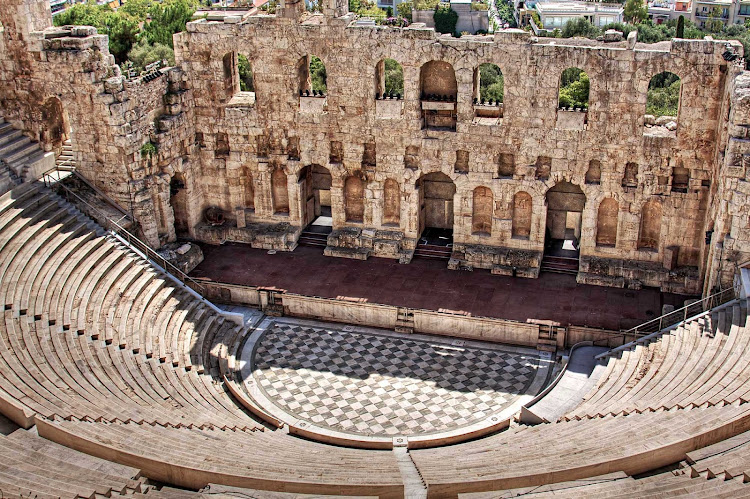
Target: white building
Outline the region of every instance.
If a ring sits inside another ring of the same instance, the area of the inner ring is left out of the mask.
[[[540,1],[536,3],[535,8],[539,15],[542,25],[536,28],[548,30],[562,29],[568,21],[580,18],[585,18],[595,26],[602,27],[610,23],[623,22],[623,6],[619,4],[609,4],[579,1],[560,1],[544,2]]]

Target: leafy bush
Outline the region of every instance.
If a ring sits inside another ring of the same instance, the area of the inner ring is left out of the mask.
[[[458,14],[449,6],[440,6],[436,9],[433,17],[436,31],[445,34],[445,33],[456,34],[455,32],[458,19]]]
[[[254,92],[253,74],[250,63],[246,56],[242,54],[238,54],[238,71],[240,83],[240,90],[244,92]]]
[[[147,44],[144,40],[134,46],[128,54],[127,58],[133,64],[133,68],[138,72],[143,71],[147,65],[160,60],[167,60],[169,65],[174,65],[175,62],[173,49],[168,46],[159,43],[152,45]]]
[[[504,86],[504,78],[500,69],[500,68],[493,64],[486,63],[479,66],[480,88],[480,99],[483,101],[492,101],[503,102]]]
[[[563,28],[562,33],[562,38],[583,37],[587,37],[594,38],[600,34],[600,30],[591,23],[585,17],[581,17],[576,19],[567,21]]]
[[[588,108],[589,90],[590,83],[588,75],[578,68],[568,68],[562,73],[560,88],[558,106],[567,108],[572,107]]]
[[[384,62],[384,67],[385,73],[384,77],[385,83],[385,93],[390,94],[395,94],[404,95],[404,79],[402,66],[392,59],[386,59]]]
[[[327,93],[327,76],[326,69],[320,58],[313,55],[310,59],[310,75],[312,90],[324,93]]]
[[[414,10],[435,10],[438,6],[440,4],[440,0],[417,0],[414,4]]]
[[[396,9],[399,16],[406,19],[410,22],[412,22],[412,12],[413,4],[410,0],[409,2],[403,2],[398,4]]]
[[[142,146],[140,151],[143,158],[152,157],[156,155],[158,151],[157,146],[153,142],[149,141]]]
[[[513,8],[509,3],[504,0],[495,0],[495,4],[499,17],[506,23],[511,27],[515,28],[517,25],[513,13],[514,12]]]
[[[681,82],[678,76],[669,72],[663,72],[653,77],[649,83],[646,112],[655,116],[676,116],[678,109]]]

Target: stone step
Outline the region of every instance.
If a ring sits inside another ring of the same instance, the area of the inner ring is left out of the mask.
[[[0,144],[5,144],[18,138],[22,136],[23,132],[19,130],[12,128],[9,123],[5,123],[0,126]]]
[[[18,149],[31,142],[29,138],[25,136],[19,136],[14,139],[0,145],[0,157],[10,153]]]

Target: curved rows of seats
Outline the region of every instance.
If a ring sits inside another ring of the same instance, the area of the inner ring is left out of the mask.
[[[244,329],[227,320],[158,271],[40,184],[25,184],[0,197],[0,295],[4,308],[4,320],[0,322],[0,410],[26,429],[35,424],[42,435],[73,448],[122,463],[129,459],[149,477],[160,477],[170,483],[197,488],[221,480],[266,488],[300,491],[380,490],[397,496],[403,489],[400,473],[392,453],[371,453],[306,442],[279,432],[268,431],[235,403],[220,382],[221,367],[216,353],[244,333]],[[50,429],[62,423],[83,425],[70,443],[61,433],[50,435]],[[97,437],[117,445],[112,456],[87,446]],[[309,458],[318,453],[325,466]],[[189,465],[176,472],[186,458]],[[354,464],[363,462],[372,463],[365,468]],[[172,443],[175,455],[167,453]]]
[[[686,323],[647,344],[639,344],[633,348],[622,352],[620,357],[610,356],[605,373],[580,406],[563,418],[570,419],[597,417],[607,414],[627,414],[665,408],[707,406],[750,400],[750,387],[746,384],[750,377],[750,330],[747,324],[747,311],[741,304],[736,304]]]

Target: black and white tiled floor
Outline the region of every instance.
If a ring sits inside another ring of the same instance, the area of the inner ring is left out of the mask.
[[[351,433],[382,436],[426,434],[447,431],[475,423],[505,409],[527,390],[535,377],[539,359],[535,354],[512,353],[500,350],[459,347],[409,338],[407,334],[399,337],[354,333],[308,326],[273,322],[259,342],[255,354],[253,375],[266,396],[287,413],[320,426]]]

